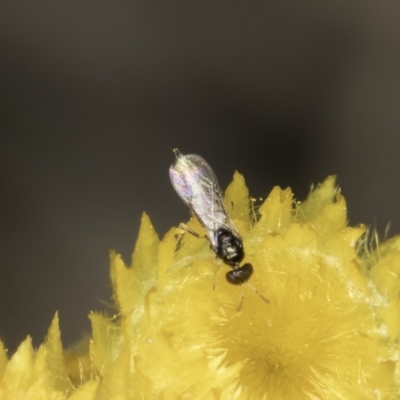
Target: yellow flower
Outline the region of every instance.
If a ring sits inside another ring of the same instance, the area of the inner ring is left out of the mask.
[[[400,325],[400,238],[396,237],[373,249],[366,245],[365,226],[347,227],[345,200],[335,186],[334,177],[330,177],[313,191],[303,204],[294,203],[291,190],[275,187],[258,210],[254,211],[242,176],[237,173],[224,198],[229,214],[243,237],[246,255],[244,261],[253,264],[254,273],[248,283],[238,286],[229,285],[224,276],[229,267],[217,260],[207,241],[173,227],[160,242],[148,217],[144,214],[131,266],[126,266],[118,253],[111,252],[111,277],[118,314],[112,318],[94,313],[90,315],[93,336],[87,356],[76,357],[76,366],[64,368],[57,318],[52,323],[46,343],[34,353],[27,338],[9,362],[2,348],[0,354],[0,399],[141,399],[330,399],[382,399],[395,399],[400,397],[399,339]],[[187,224],[198,233],[202,231],[199,222],[193,219]]]

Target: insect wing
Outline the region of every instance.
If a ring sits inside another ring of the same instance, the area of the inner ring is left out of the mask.
[[[196,155],[186,155],[178,158],[175,164],[170,167],[170,176],[172,184],[178,194],[188,206],[204,226],[213,245],[214,240],[213,233],[220,228],[232,229],[232,224],[227,215],[222,196],[217,180],[211,168],[204,159]],[[234,231],[236,234],[236,227]]]

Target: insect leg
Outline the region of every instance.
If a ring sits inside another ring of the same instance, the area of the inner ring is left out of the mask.
[[[247,286],[257,294],[265,303],[269,304],[270,302],[267,298],[262,295],[256,288],[247,282],[244,282]],[[243,285],[240,285],[241,293],[240,303],[237,308],[236,311],[239,313],[241,310],[243,306],[244,302],[244,294]]]
[[[180,222],[179,227],[180,228],[193,235],[198,238],[206,238],[206,235],[201,235],[199,234],[195,231],[189,227],[185,224]]]
[[[213,283],[213,291],[215,291],[216,283],[217,274],[220,268],[220,264],[219,266],[218,264],[217,269],[214,274]]]
[[[243,306],[244,302],[244,293],[242,285],[240,288],[240,294],[241,294],[240,298],[240,302],[236,310],[236,311],[238,314],[241,310]]]

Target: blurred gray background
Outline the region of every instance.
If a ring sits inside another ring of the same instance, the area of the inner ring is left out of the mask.
[[[68,346],[89,330],[88,311],[105,309],[110,301],[108,270],[108,247],[114,247],[129,263],[142,212],[148,212],[160,236],[170,227],[188,218],[188,212],[169,184],[168,169],[173,159],[172,148],[178,147],[183,153],[199,153],[212,165],[224,189],[231,180],[235,168],[244,174],[252,196],[265,196],[274,185],[291,186],[298,200],[305,199],[311,183],[318,183],[330,174],[338,174],[338,182],[348,202],[350,223],[376,224],[381,235],[392,220],[392,235],[400,231],[399,138],[400,76],[400,3],[396,1],[302,1],[222,2],[102,1],[1,0],[0,4],[0,269],[0,335],[11,352],[30,333],[37,346],[44,338],[55,311],[59,309],[63,343]]]

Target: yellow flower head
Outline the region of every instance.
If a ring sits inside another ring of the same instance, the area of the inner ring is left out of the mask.
[[[303,399],[358,399],[399,399],[400,370],[398,366],[398,343],[400,328],[400,238],[394,238],[373,250],[365,245],[365,226],[347,227],[345,200],[335,186],[334,177],[330,177],[313,191],[303,204],[294,203],[291,189],[275,187],[259,209],[255,212],[242,176],[236,173],[224,196],[228,212],[242,236],[246,255],[244,261],[253,264],[254,272],[248,283],[238,286],[230,285],[224,277],[229,268],[216,258],[207,240],[198,238],[177,228],[172,228],[160,242],[148,217],[144,215],[130,266],[126,266],[118,253],[111,252],[111,277],[118,314],[111,319],[99,314],[90,314],[94,335],[90,347],[92,371],[78,389],[72,392],[71,399],[248,399],[299,400]],[[200,234],[203,229],[197,220],[191,219],[187,225]],[[8,384],[4,378],[0,383],[0,400]],[[4,377],[18,350],[11,361],[3,363]]]
[[[254,273],[248,284],[239,287],[228,284],[224,276],[228,267],[217,260],[207,241],[173,227],[160,243],[148,217],[144,215],[131,267],[126,267],[118,254],[111,253],[111,273],[116,299],[121,315],[116,325],[97,315],[91,316],[95,327],[93,349],[96,367],[104,378],[99,390],[99,400],[118,393],[124,398],[205,399],[371,399],[393,398],[398,389],[396,374],[397,348],[395,341],[399,331],[399,313],[393,312],[384,319],[391,302],[371,279],[371,274],[360,257],[357,245],[365,230],[363,226],[352,228],[346,226],[346,206],[331,177],[311,193],[307,201],[300,205],[294,205],[291,190],[276,187],[258,210],[258,219],[251,209],[249,195],[242,176],[236,173],[233,182],[226,191],[225,201],[230,215],[243,237],[246,256],[243,262],[250,262],[254,268]],[[201,225],[193,218],[188,225],[197,232],[201,232]],[[117,379],[121,388],[114,386]],[[389,270],[387,264],[380,269]]]

